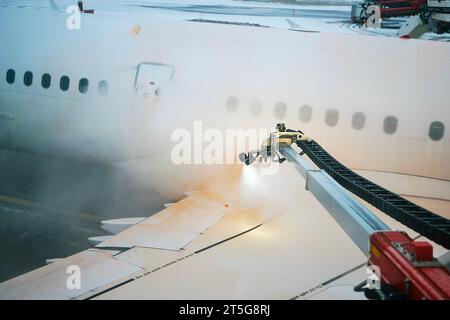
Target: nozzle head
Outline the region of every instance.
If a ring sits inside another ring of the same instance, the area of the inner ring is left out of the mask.
[[[246,163],[244,164],[249,165],[251,164],[258,158],[260,154],[259,151],[252,151],[248,153],[241,153],[239,156],[240,161]]]
[[[285,132],[286,131],[286,127],[284,123],[278,123],[276,126],[277,131],[281,132]]]
[[[244,152],[242,153],[240,153],[239,156],[240,161],[246,164],[247,165],[251,164],[249,162],[249,155]]]

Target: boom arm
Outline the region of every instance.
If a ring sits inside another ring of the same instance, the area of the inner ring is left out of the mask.
[[[277,132],[272,132],[270,137],[260,150],[240,155],[241,160],[250,165],[259,156],[263,154],[264,159],[277,157],[280,163],[286,160],[294,164],[296,169],[305,180],[307,190],[312,193],[364,254],[369,257],[369,265],[380,268],[381,288],[364,288],[365,297],[379,299],[450,299],[450,274],[448,269],[433,257],[433,246],[426,241],[416,241],[408,236],[405,232],[393,231],[368,209],[347,192],[350,191],[392,217],[447,248],[450,248],[450,221],[414,204],[358,175],[338,162],[313,140],[303,135],[302,131],[286,130],[284,124],[277,124]],[[314,167],[301,157],[305,152],[320,169]],[[295,143],[303,150],[300,154],[291,146]],[[364,283],[354,290],[361,290]]]

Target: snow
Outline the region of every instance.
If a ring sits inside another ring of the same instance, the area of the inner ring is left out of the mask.
[[[408,18],[392,18],[383,22],[390,28],[367,29],[351,22],[350,18],[351,4],[359,0],[303,0],[299,5],[265,1],[207,0],[173,0],[169,1],[159,0],[140,1],[124,0],[100,0],[96,1],[85,1],[84,4],[87,9],[95,9],[95,15],[108,15],[113,18],[122,16],[130,16],[139,18],[148,17],[155,21],[168,21],[191,20],[212,21],[253,25],[260,25],[274,28],[291,29],[288,19],[300,26],[299,31],[312,31],[363,34],[374,36],[398,37],[397,31]],[[0,0],[0,10],[4,7],[18,7],[24,10],[28,9],[51,10],[49,0]],[[420,39],[442,41],[450,41],[450,34],[438,35],[427,31]],[[74,3],[72,0],[60,0],[55,3],[63,10]],[[325,5],[314,5],[314,3],[330,3]],[[333,5],[337,2],[341,5]]]

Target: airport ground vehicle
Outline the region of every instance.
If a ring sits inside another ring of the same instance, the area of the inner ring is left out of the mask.
[[[353,5],[351,15],[353,22],[365,23],[369,17],[377,13],[378,10],[381,19],[395,17],[399,17],[419,15],[423,23],[428,24],[431,31],[439,34],[450,31],[450,0],[365,0],[363,2]]]

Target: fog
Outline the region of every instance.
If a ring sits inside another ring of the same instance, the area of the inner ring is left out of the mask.
[[[286,186],[285,177],[275,175],[263,184],[250,184],[253,169],[246,168],[241,178],[242,165],[174,164],[170,156],[176,143],[170,138],[176,129],[186,129],[194,140],[194,121],[202,121],[204,130],[216,129],[223,134],[227,129],[248,128],[270,130],[278,121],[289,120],[287,127],[304,126],[308,135],[317,137],[345,163],[356,164],[363,162],[368,167],[418,173],[413,150],[423,152],[415,137],[401,145],[407,152],[398,152],[389,135],[381,135],[381,126],[369,126],[357,136],[346,117],[363,104],[368,111],[368,122],[380,121],[398,105],[404,105],[413,87],[418,97],[407,100],[408,108],[420,111],[403,115],[402,121],[413,129],[419,128],[415,118],[429,117],[430,112],[419,101],[429,95],[437,118],[448,119],[444,91],[449,75],[439,71],[440,81],[425,81],[419,72],[436,71],[447,63],[443,58],[434,64],[416,66],[417,61],[406,54],[415,49],[426,58],[433,52],[439,57],[447,57],[448,50],[435,43],[422,47],[415,42],[399,43],[391,39],[354,41],[338,36],[290,33],[281,31],[191,23],[154,24],[142,17],[124,21],[116,17],[111,21],[86,20],[78,34],[60,29],[65,17],[53,17],[46,24],[30,10],[20,24],[12,17],[4,15],[0,19],[9,30],[5,48],[32,47],[33,50],[0,50],[0,61],[11,61],[19,66],[26,60],[36,73],[50,72],[58,76],[64,70],[74,79],[90,76],[93,86],[105,76],[111,85],[107,97],[93,96],[80,101],[75,85],[63,104],[24,95],[0,95],[4,112],[17,112],[18,132],[11,130],[0,137],[6,146],[0,153],[3,194],[38,204],[4,201],[9,213],[2,216],[0,236],[8,249],[2,251],[2,259],[13,276],[21,272],[19,260],[37,251],[49,258],[67,255],[88,247],[87,237],[105,234],[98,226],[102,219],[151,215],[163,208],[163,204],[181,199],[186,191],[211,189],[245,206],[258,208],[265,217],[295,209],[283,200],[295,195],[295,190]],[[134,83],[138,65],[143,62],[163,63],[174,67],[173,77],[155,101],[135,96]],[[430,176],[441,174],[438,163],[445,164],[448,157],[439,145],[429,145],[427,151],[429,163],[419,169]],[[339,108],[344,125],[337,129],[323,125],[323,114],[327,107]],[[307,124],[298,121],[298,108],[305,104],[312,105],[315,120]],[[394,67],[400,70],[393,80],[399,80],[395,89],[382,80],[385,72]],[[390,57],[384,65],[377,57],[384,50],[398,50],[402,61]],[[351,151],[342,147],[347,137],[357,137]],[[369,140],[379,136],[378,148],[363,149]],[[386,94],[368,100],[375,86]],[[55,250],[51,245],[69,239],[66,248]],[[20,236],[32,230],[33,236],[21,243]],[[19,206],[26,218],[19,217],[15,206]],[[353,49],[360,51],[360,55],[348,56]],[[54,35],[42,42],[42,34]],[[201,140],[200,150],[210,144]],[[136,25],[142,26],[136,34]]]

